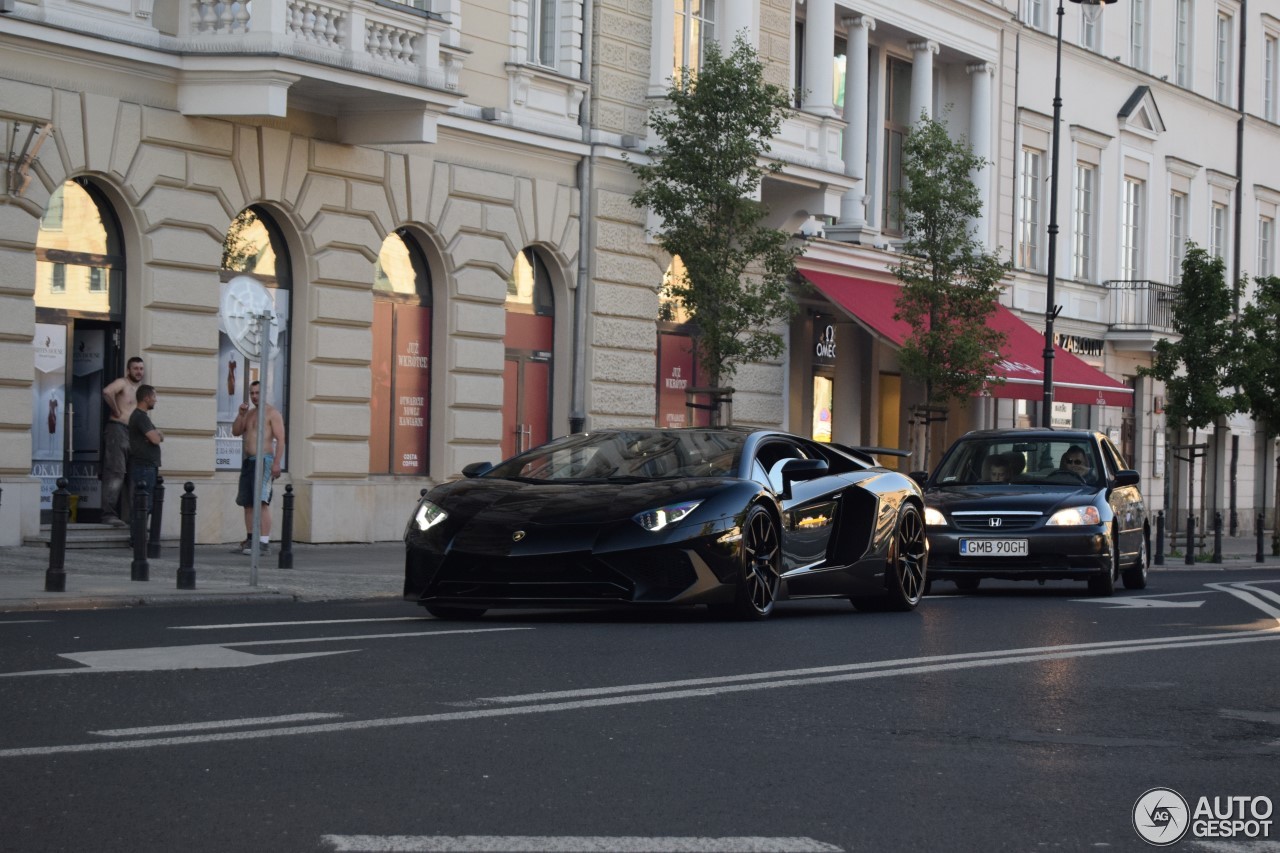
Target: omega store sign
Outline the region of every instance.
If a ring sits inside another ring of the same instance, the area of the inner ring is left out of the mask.
[[[837,344],[835,318],[829,315],[816,315],[813,319],[813,364],[817,367],[829,367],[834,368],[836,362]]]

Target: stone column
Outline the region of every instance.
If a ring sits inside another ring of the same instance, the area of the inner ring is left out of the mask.
[[[674,55],[672,46],[675,42],[674,16],[670,10],[671,4],[657,3],[652,22],[652,43],[655,47],[650,50],[651,67],[648,94],[652,98],[665,97],[669,87],[674,68]]]
[[[724,46],[726,53],[730,50],[734,39],[740,32],[744,32],[747,43],[754,47],[758,46],[758,36],[752,14],[755,4],[748,2],[730,2],[722,5],[723,14],[719,25],[722,29],[717,34],[719,43]]]
[[[843,157],[846,175],[857,179],[857,184],[842,196],[839,226],[859,229],[866,225],[866,170],[869,115],[868,83],[869,77],[869,32],[875,28],[875,20],[865,15],[842,18],[847,34],[846,78],[843,117],[847,125],[843,137]]]
[[[984,247],[991,248],[991,243],[988,222],[988,212],[991,204],[990,183],[993,155],[991,143],[992,97],[992,77],[995,66],[986,62],[975,62],[968,65],[966,69],[971,78],[972,90],[970,125],[970,141],[975,154],[988,162],[976,170],[972,177],[982,203],[982,211],[973,223],[978,240]]]
[[[804,88],[803,107],[804,111],[826,117],[835,117],[833,90],[833,77],[835,22],[835,0],[807,0],[808,13],[805,22],[804,53]]]
[[[922,112],[932,118],[933,86],[933,56],[939,52],[939,43],[928,40],[917,40],[909,43],[913,56],[910,108],[910,123],[913,127],[920,119]]]

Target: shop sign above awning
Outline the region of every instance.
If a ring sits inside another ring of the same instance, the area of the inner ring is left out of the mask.
[[[900,346],[910,334],[910,324],[894,318],[900,285],[832,273],[801,270],[802,275],[829,299],[876,336],[892,346]],[[998,305],[990,325],[1007,336],[1000,359],[995,368],[995,375],[1005,380],[1003,385],[990,384],[986,390],[994,398],[1040,400],[1043,395],[1044,334],[1017,317],[1006,306]],[[1133,390],[1055,344],[1054,351],[1054,400],[1075,404],[1132,407]]]

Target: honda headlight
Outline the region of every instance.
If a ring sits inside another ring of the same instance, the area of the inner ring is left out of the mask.
[[[692,513],[696,507],[700,505],[701,501],[691,501],[669,505],[661,508],[645,511],[632,517],[635,522],[648,531],[655,532],[682,520]]]
[[[938,510],[932,507],[926,507],[924,513],[924,521],[927,526],[947,526],[947,521],[944,515]]]
[[[424,532],[444,521],[448,516],[445,510],[429,500],[422,500],[419,505],[414,517],[413,522],[417,529]]]
[[[1050,526],[1086,526],[1097,525],[1101,523],[1100,514],[1095,506],[1074,507],[1060,510],[1053,515],[1046,524]]]

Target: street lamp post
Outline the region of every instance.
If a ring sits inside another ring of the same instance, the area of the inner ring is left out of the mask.
[[[1046,428],[1052,426],[1054,349],[1054,323],[1060,310],[1055,297],[1058,224],[1057,219],[1059,154],[1060,144],[1062,39],[1064,8],[1064,0],[1058,0],[1057,11],[1056,47],[1051,150],[1051,171],[1047,258],[1045,338],[1043,380],[1043,395],[1041,425]],[[1105,6],[1118,0],[1070,0],[1083,6],[1085,15],[1095,21]]]

